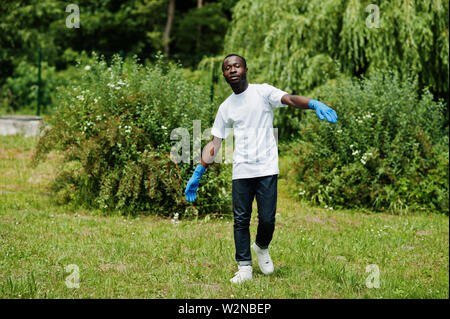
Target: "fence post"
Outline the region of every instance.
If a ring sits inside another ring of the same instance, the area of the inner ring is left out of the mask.
[[[211,104],[213,102],[214,90],[214,85],[216,81],[215,69],[214,64],[214,60],[215,59],[211,58],[211,69],[212,67],[211,78],[210,95],[210,100]]]
[[[210,122],[211,124],[214,120],[214,114],[215,114],[213,106],[214,89],[214,85],[217,83],[217,79],[215,67],[214,59],[212,56],[211,61],[212,68],[211,77],[210,96],[211,111],[210,114]]]
[[[38,51],[38,70],[37,89],[37,104],[36,115],[39,116],[40,116],[40,99],[41,81],[41,49],[39,46]]]

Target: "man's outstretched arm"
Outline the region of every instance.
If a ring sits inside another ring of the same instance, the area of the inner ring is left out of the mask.
[[[311,109],[315,110],[317,115],[321,120],[326,119],[328,122],[335,123],[337,122],[337,115],[335,111],[323,103],[319,101],[315,100],[302,96],[286,94],[280,99],[282,103],[296,108],[303,109]]]
[[[297,108],[302,109],[309,109],[308,104],[311,99],[303,96],[294,95],[286,94],[281,98],[281,102],[284,104]]]

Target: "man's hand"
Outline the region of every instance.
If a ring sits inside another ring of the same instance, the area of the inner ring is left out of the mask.
[[[196,191],[199,185],[199,181],[204,172],[206,168],[202,165],[198,164],[192,176],[188,182],[185,190],[186,198],[187,201],[192,202],[197,198]]]
[[[316,111],[316,115],[322,120],[326,119],[328,122],[335,123],[337,122],[337,115],[335,111],[323,103],[319,101],[313,99],[309,101],[308,106],[310,109],[314,109]]]

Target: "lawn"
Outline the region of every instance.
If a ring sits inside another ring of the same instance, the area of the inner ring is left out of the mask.
[[[271,250],[276,272],[270,276],[263,275],[255,264],[253,281],[237,286],[230,284],[229,280],[237,269],[234,257],[233,225],[231,217],[176,221],[169,218],[150,216],[129,217],[116,214],[107,216],[99,211],[55,204],[48,186],[55,172],[54,156],[34,169],[29,165],[36,139],[10,136],[0,138],[0,298],[257,298],[449,298],[449,216],[422,213],[399,216],[381,213],[316,208],[295,200],[295,190],[288,176],[289,157],[280,157],[281,174],[279,179],[277,223]],[[250,233],[254,239],[257,222],[255,204]],[[379,288],[373,287],[371,276],[379,272]],[[72,278],[79,278],[79,288],[68,288],[78,282]],[[69,270],[68,265],[77,265]]]

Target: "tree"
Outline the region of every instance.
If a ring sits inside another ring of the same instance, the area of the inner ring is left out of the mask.
[[[222,51],[225,36],[229,23],[229,19],[227,15],[229,10],[223,2],[203,2],[201,7],[192,8],[181,16],[179,17],[174,29],[174,43],[173,47],[174,51],[181,56],[186,65],[196,65],[204,55],[208,56],[218,54]]]
[[[168,9],[168,13],[167,20],[164,32],[164,50],[165,54],[169,54],[170,48],[169,46],[170,36],[171,31],[175,13],[175,0],[169,0]]]
[[[374,70],[385,68],[411,74],[418,78],[420,87],[429,87],[435,95],[446,98],[448,104],[449,70],[449,37],[449,1],[424,0],[416,1],[405,0],[383,1],[335,0],[312,1],[304,0],[283,0],[274,5],[271,1],[259,0],[248,1],[240,0],[234,8],[232,21],[227,33],[224,53],[237,52],[247,57],[254,77],[259,81],[267,81],[287,90],[300,93],[324,83],[329,78],[334,76],[337,62],[338,70],[352,76],[356,75],[369,74]],[[380,14],[380,24],[378,29],[367,21],[372,13],[365,11],[370,4],[376,4]]]
[[[203,6],[203,0],[197,0],[197,9],[201,9]],[[200,46],[200,37],[198,37],[196,41],[196,47],[197,51],[199,50]],[[198,32],[201,36],[201,25],[199,25],[198,28]]]

